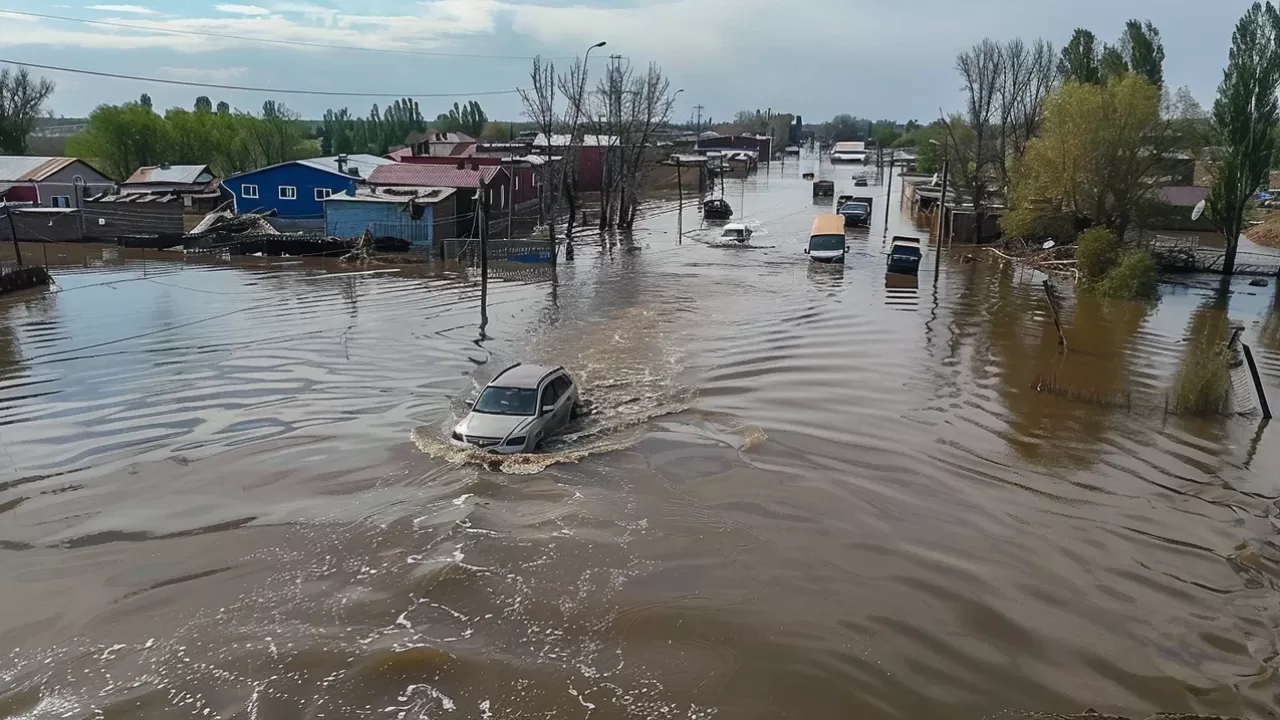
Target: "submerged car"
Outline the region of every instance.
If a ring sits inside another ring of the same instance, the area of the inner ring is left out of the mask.
[[[499,454],[513,454],[533,452],[541,443],[568,425],[575,415],[579,401],[578,387],[563,367],[553,366],[516,364],[504,370],[485,386],[467,414],[454,428],[451,437],[455,443]]]
[[[858,201],[851,201],[840,207],[838,213],[844,217],[846,226],[869,226],[871,215],[871,208],[866,202]]]

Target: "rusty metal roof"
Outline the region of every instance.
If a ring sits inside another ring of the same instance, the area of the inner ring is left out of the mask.
[[[502,168],[495,166],[480,166],[467,162],[463,170],[454,165],[395,163],[376,168],[368,178],[369,184],[378,185],[458,188],[478,188],[492,181]]]
[[[9,182],[39,182],[77,161],[77,158],[61,157],[0,156],[0,181]]]
[[[140,184],[206,184],[215,178],[208,165],[173,165],[171,166],[140,167],[123,185]]]

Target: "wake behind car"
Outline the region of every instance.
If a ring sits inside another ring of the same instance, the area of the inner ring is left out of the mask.
[[[466,416],[454,428],[451,437],[453,443],[500,454],[514,454],[532,452],[544,441],[567,426],[572,419],[579,401],[578,386],[562,367],[516,364],[506,369],[486,385]]]

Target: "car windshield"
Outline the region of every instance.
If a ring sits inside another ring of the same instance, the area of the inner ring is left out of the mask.
[[[530,389],[499,387],[488,387],[482,393],[475,403],[473,410],[479,413],[497,415],[520,416],[532,416],[536,414],[537,398],[536,390]]]
[[[868,210],[868,205],[861,203],[850,203],[841,208],[841,212],[866,213]]]
[[[810,252],[818,252],[843,250],[845,246],[845,237],[842,235],[817,235],[810,238]]]

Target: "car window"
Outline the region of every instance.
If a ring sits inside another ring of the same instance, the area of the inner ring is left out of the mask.
[[[572,382],[567,376],[563,375],[552,380],[552,385],[556,387],[559,395],[562,396],[568,392],[569,392],[572,387]]]
[[[524,416],[530,416],[535,414],[536,410],[533,403],[535,396],[535,390],[490,386],[484,390],[474,405],[473,411],[485,414]]]
[[[541,407],[548,407],[556,404],[562,394],[557,390],[554,381],[545,387],[542,393]]]

